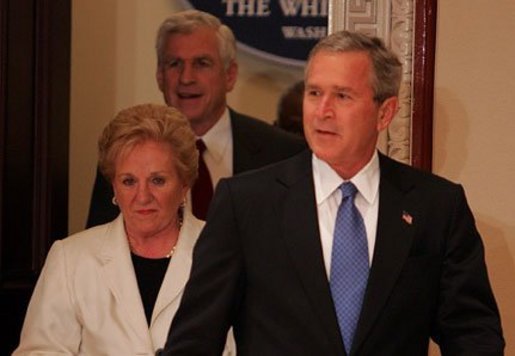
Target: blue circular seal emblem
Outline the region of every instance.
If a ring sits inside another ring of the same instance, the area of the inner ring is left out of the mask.
[[[190,0],[186,2],[190,7],[213,14],[233,30],[240,48],[261,57],[288,65],[303,66],[311,48],[322,38],[327,35],[328,6],[328,0]]]

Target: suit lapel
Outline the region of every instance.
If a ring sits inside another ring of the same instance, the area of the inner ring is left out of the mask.
[[[247,134],[244,126],[244,122],[238,113],[237,113],[230,109],[230,117],[233,141],[233,173],[237,174],[245,171],[254,168],[255,157],[261,150],[261,146],[252,136]]]
[[[101,271],[108,287],[113,295],[117,303],[124,312],[118,316],[126,321],[134,331],[137,336],[133,341],[136,349],[152,349],[152,344],[146,319],[134,271],[129,248],[124,229],[122,216],[120,215],[111,225],[107,233],[106,240],[99,253],[99,257],[102,263]]]
[[[332,300],[324,264],[319,232],[315,197],[311,165],[311,152],[307,152],[296,160],[297,164],[287,175],[278,179],[289,188],[285,198],[282,224],[284,232],[283,236],[293,263],[304,286],[305,293],[307,294],[313,309],[330,340],[336,354],[343,354],[343,347]]]
[[[380,156],[380,165],[381,169],[378,224],[374,255],[358,327],[354,341],[353,353],[359,350],[360,345],[364,342],[375,321],[384,307],[410,250],[412,243],[417,221],[416,202],[411,201],[408,193],[411,189],[412,185],[409,181],[403,180],[405,177],[399,174],[395,168],[397,165],[384,156]]]

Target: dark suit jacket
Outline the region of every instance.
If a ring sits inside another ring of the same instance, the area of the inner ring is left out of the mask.
[[[164,355],[219,355],[224,346],[226,329],[233,324],[239,356],[254,355],[345,355],[324,266],[319,234],[310,152],[306,151],[290,159],[264,169],[220,181],[214,197],[205,227],[195,247],[192,271],[180,308],[173,321]],[[504,344],[497,307],[488,280],[481,240],[461,186],[402,164],[380,155],[380,199],[376,243],[363,308],[350,355],[410,356],[427,355],[430,336],[440,345],[443,355],[502,355]]]
[[[274,127],[260,120],[230,110],[230,116],[233,138],[233,173],[236,174],[261,167],[290,157],[306,148],[305,141],[299,137]],[[119,208],[111,203],[113,193],[111,185],[97,169],[86,227],[94,226],[112,221],[119,213]]]

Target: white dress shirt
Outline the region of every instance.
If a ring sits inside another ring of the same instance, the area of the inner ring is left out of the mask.
[[[229,114],[227,107],[219,121],[205,134],[201,138],[206,145],[206,149],[203,156],[208,169],[209,170],[214,189],[221,178],[233,176],[233,144],[232,129]]]
[[[232,128],[230,120],[230,116],[228,108],[226,108],[220,120],[205,134],[197,139],[202,139],[206,147],[203,157],[209,172],[213,186],[213,191],[215,188],[221,178],[231,177],[233,174],[233,143]],[[191,188],[186,201],[185,207],[188,211],[192,212]]]
[[[327,163],[317,157],[313,153],[312,160],[313,174],[319,226],[322,249],[327,276],[330,277],[330,269],[334,230],[338,208],[342,199],[341,192],[338,188],[345,180],[340,177]],[[376,237],[379,200],[379,182],[380,178],[379,159],[376,151],[372,158],[366,166],[353,177],[349,180],[356,186],[358,193],[356,194],[355,203],[357,208],[362,215],[365,226],[367,236],[369,256],[369,263],[371,266]]]

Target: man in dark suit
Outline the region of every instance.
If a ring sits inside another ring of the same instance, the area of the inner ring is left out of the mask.
[[[236,42],[232,31],[215,17],[207,13],[194,10],[189,10],[173,14],[164,21],[158,31],[156,45],[158,63],[156,75],[157,81],[166,103],[179,109],[187,116],[195,133],[203,142],[206,148],[202,155],[210,175],[211,185],[215,187],[219,179],[269,164],[292,156],[305,148],[305,142],[294,135],[286,133],[262,121],[236,112],[228,108],[226,95],[233,89],[237,78],[238,66],[236,59]],[[111,187],[104,177],[97,172],[87,222],[88,227],[111,221],[118,215],[119,210],[115,204]],[[199,217],[193,205],[193,212],[198,218],[205,219],[204,213]]]
[[[482,242],[461,186],[397,162],[376,151],[378,133],[386,128],[396,113],[402,72],[400,62],[379,39],[344,31],[326,37],[313,49],[308,60],[303,110],[305,134],[311,150],[263,169],[220,181],[215,194],[205,227],[196,245],[191,275],[162,355],[219,355],[224,346],[226,330],[232,325],[239,355],[352,355],[408,356],[427,355],[430,337],[439,345],[442,355],[503,355],[504,344],[499,314],[487,275]],[[342,258],[351,248],[357,252]]]

